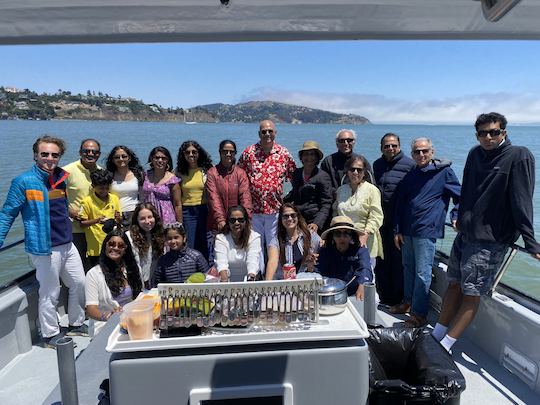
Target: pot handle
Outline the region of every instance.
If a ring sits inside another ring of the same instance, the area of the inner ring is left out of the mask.
[[[357,275],[353,276],[353,278],[348,282],[347,283],[345,286],[346,289],[356,278],[356,276]]]

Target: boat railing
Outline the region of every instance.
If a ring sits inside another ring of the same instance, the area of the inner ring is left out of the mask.
[[[492,295],[501,281],[518,251],[527,254],[529,254],[527,250],[523,247],[514,243],[510,247],[509,251],[496,274],[494,279],[494,283],[488,295]],[[454,229],[451,223],[447,222],[446,221],[445,225],[453,229]]]
[[[23,243],[24,242],[24,238],[23,238],[0,248],[0,253],[1,253],[10,249]]]
[[[15,285],[20,281],[25,278],[31,273],[35,271],[35,269],[29,269],[29,271],[24,273],[5,283],[0,285],[0,293],[5,290]],[[24,243],[24,238],[17,240],[0,248],[0,254],[5,252],[18,246]]]
[[[494,284],[489,293],[492,294],[500,283],[502,279],[505,274],[518,251],[528,254],[525,248],[516,244],[512,244],[510,247],[510,250],[498,271],[497,271]],[[18,240],[0,248],[0,253],[2,253],[24,243],[24,238]],[[26,277],[27,273],[3,285],[0,285],[0,292],[13,285],[17,283],[22,277]],[[453,228],[451,223],[444,224],[449,227]]]

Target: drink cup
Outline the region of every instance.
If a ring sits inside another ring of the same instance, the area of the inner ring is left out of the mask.
[[[152,339],[153,327],[154,315],[153,317],[154,304],[153,300],[141,300],[132,303],[128,306],[124,307],[124,315],[130,340],[135,340]]]

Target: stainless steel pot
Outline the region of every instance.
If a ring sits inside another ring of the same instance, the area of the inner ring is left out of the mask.
[[[319,291],[319,314],[325,316],[339,314],[345,310],[348,298],[347,289],[348,285],[354,281],[355,277],[347,283],[339,279],[323,277],[323,281]]]

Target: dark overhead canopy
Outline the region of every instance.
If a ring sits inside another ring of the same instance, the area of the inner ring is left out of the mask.
[[[149,42],[206,41],[362,39],[540,39],[540,0],[483,0],[489,3],[505,2],[518,4],[497,22],[488,21],[483,14],[481,2],[477,0],[232,0],[226,6],[227,0],[0,0],[0,44],[59,43]],[[503,13],[495,13],[494,18],[500,17]],[[500,6],[495,3],[494,12]]]

